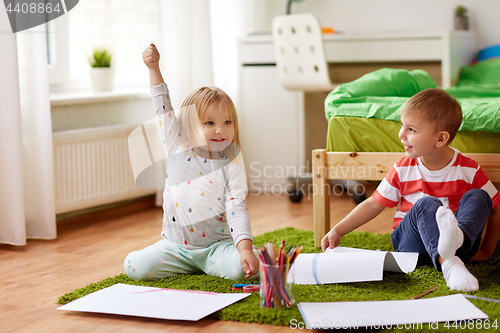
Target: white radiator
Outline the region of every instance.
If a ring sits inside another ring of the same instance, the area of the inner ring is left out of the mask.
[[[53,133],[55,186],[56,213],[62,213],[91,207],[139,197],[155,193],[154,190],[141,188],[136,186],[129,159],[128,136],[138,125],[120,125],[113,126]]]

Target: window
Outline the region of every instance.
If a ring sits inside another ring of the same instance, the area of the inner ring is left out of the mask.
[[[87,60],[95,47],[105,47],[111,50],[114,56],[112,64],[115,69],[115,87],[119,88],[149,85],[148,73],[142,61],[142,51],[152,42],[158,40],[159,29],[158,10],[158,0],[87,0],[79,2],[77,6],[62,17],[55,20],[57,33],[48,33],[49,57],[49,67],[55,61],[55,67],[64,68],[65,52],[68,58],[65,73],[69,74],[66,80],[59,80],[58,86],[52,86],[52,90],[63,91],[87,90],[91,88],[90,77],[90,67]],[[50,83],[57,83],[57,73],[54,78]],[[66,23],[60,21],[66,17]]]
[[[68,81],[69,64],[68,63],[67,32],[67,16],[63,15],[55,20],[50,21],[46,23],[47,52],[49,77],[50,84],[63,84]]]

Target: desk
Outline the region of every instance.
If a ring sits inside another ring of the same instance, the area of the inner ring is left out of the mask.
[[[238,54],[240,103],[238,109],[240,119],[241,139],[250,187],[258,191],[264,188],[275,193],[286,184],[286,178],[288,174],[306,170],[309,166],[307,162],[311,148],[320,148],[326,146],[326,123],[321,103],[326,95],[313,95],[284,90],[281,86],[276,70],[272,35],[255,35],[238,39]],[[442,87],[450,87],[458,77],[461,66],[472,63],[476,51],[474,33],[470,31],[430,31],[428,32],[401,32],[345,34],[324,35],[325,54],[332,73],[332,81],[342,83],[344,75],[337,72],[336,68],[361,68],[350,81],[369,71],[384,67],[404,68],[408,69],[423,68],[436,64],[438,69],[431,74]],[[317,101],[313,107],[309,105],[308,100]],[[322,146],[317,146],[318,139]]]

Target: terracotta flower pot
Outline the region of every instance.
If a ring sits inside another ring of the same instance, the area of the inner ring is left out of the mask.
[[[461,16],[459,17],[454,17],[454,29],[457,30],[469,30],[469,18],[466,16]]]

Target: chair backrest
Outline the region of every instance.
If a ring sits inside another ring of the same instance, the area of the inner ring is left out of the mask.
[[[336,86],[331,83],[328,66],[325,54],[321,27],[319,21],[314,15],[306,13],[293,15],[277,16],[273,19],[272,29],[274,42],[276,61],[280,80],[284,88],[291,90],[316,91],[330,91]]]

